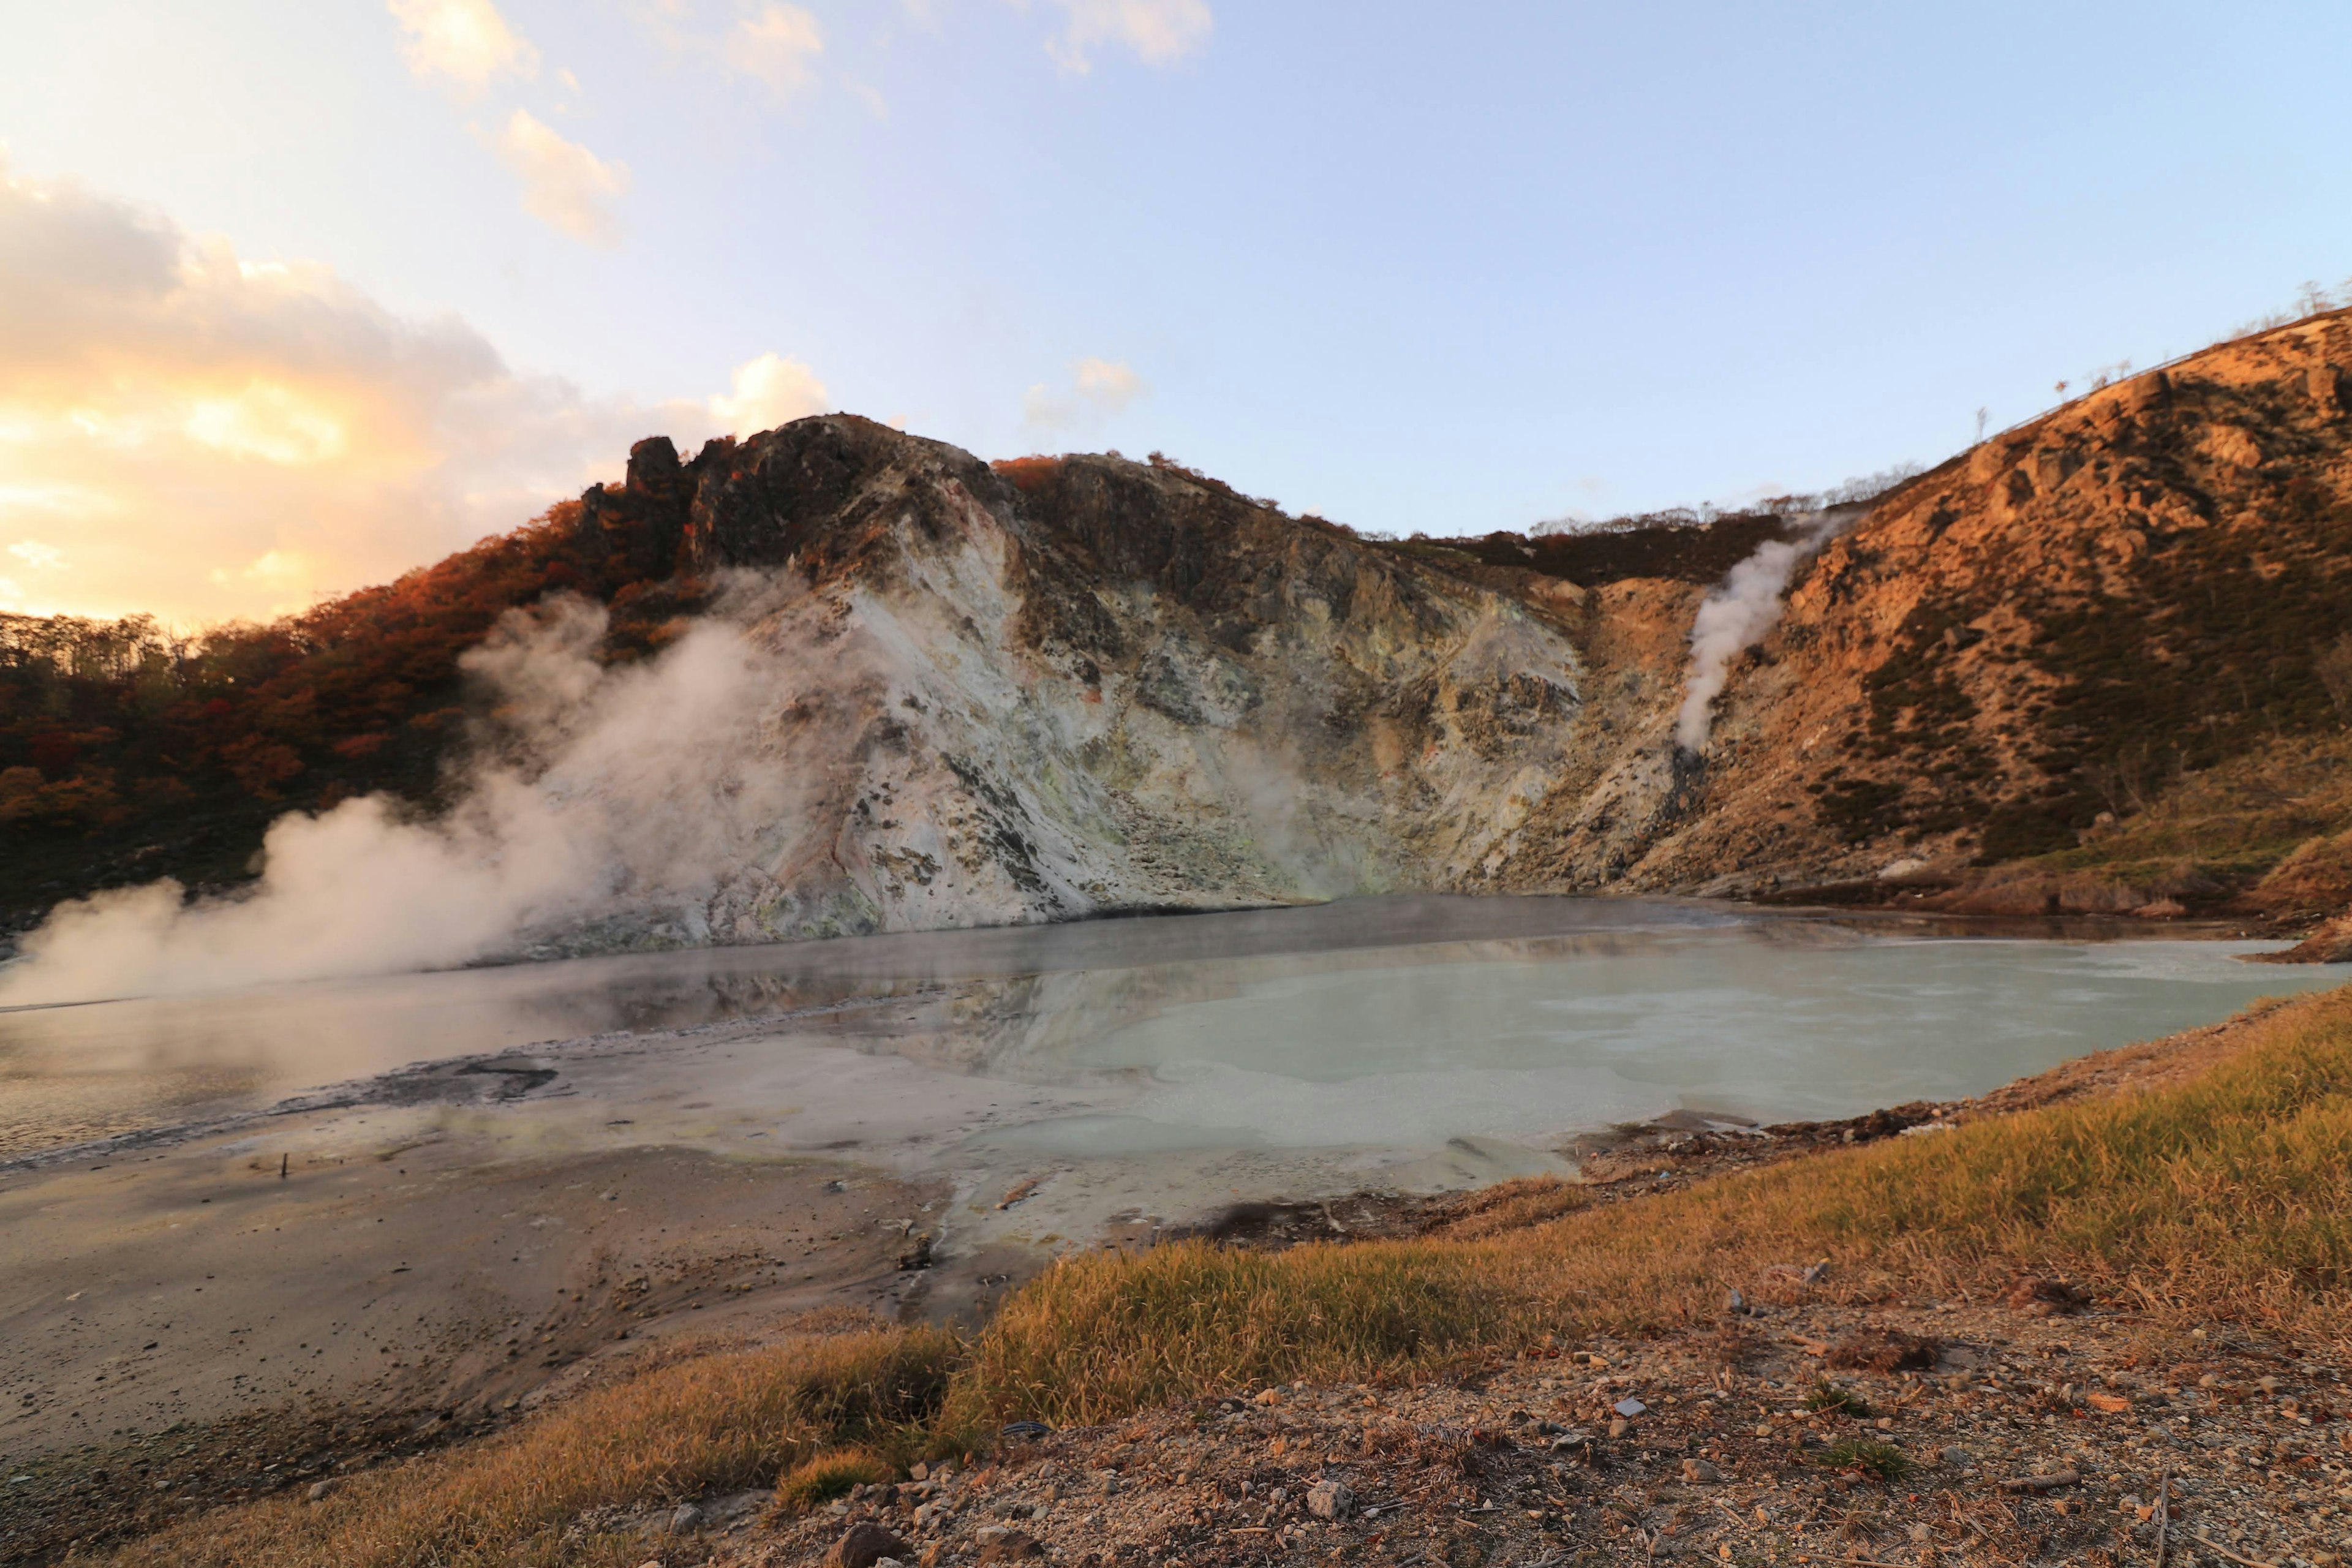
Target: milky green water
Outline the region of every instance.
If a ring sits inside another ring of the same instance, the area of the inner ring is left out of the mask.
[[[660,1032],[772,1017],[779,1042],[906,1057],[929,1073],[1089,1089],[1091,1108],[994,1134],[998,1145],[1077,1155],[1170,1149],[1436,1146],[1480,1137],[1539,1147],[1578,1131],[1685,1108],[1766,1121],[1844,1116],[1906,1100],[1970,1096],[2072,1057],[2223,1018],[2257,997],[2345,984],[2352,970],[2246,963],[2260,944],[2172,940],[2030,940],[1765,914],[1665,900],[1416,898],[1359,900],[1314,908],[664,954],[308,984],[217,995],[0,1013],[0,1157],[267,1103],[276,1096],[408,1063],[616,1032]]]

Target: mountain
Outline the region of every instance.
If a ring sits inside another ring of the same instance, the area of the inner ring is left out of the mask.
[[[2332,313],[2260,333],[2105,387],[1853,508],[1697,521],[1664,518],[1567,534],[1386,542],[1281,510],[1172,462],[1085,455],[995,463],[848,415],[811,418],[684,458],[661,437],[634,447],[625,479],[440,565],[279,624],[176,643],[150,624],[0,620],[0,895],[24,922],[63,896],[164,874],[215,889],[246,875],[268,819],[377,792],[427,816],[462,808],[486,767],[571,796],[611,786],[575,767],[583,725],[515,686],[560,604],[593,607],[567,632],[589,672],[674,668],[701,631],[723,626],[751,662],[724,731],[631,730],[632,768],[698,763],[659,782],[662,814],[709,818],[695,845],[617,869],[541,937],[553,948],[740,940],[1311,899],[1365,889],[1669,890],[2006,911],[2226,912],[2298,922],[2352,904],[2352,803],[2344,727],[2352,700],[2352,321]],[[1716,697],[1693,702],[1694,629]]]
[[[1946,907],[2022,910],[2200,906],[2285,912],[2259,879],[2297,847],[2345,826],[2341,733],[2352,705],[2352,321],[2336,312],[2230,343],[2106,387],[1977,447],[1885,497],[1815,560],[1790,590],[1784,616],[1730,686],[1689,823],[1654,843],[1637,872],[1645,881],[1741,892],[1884,877]],[[2352,884],[2311,890],[2340,906]]]

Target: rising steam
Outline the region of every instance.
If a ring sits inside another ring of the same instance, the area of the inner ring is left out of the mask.
[[[1695,618],[1691,640],[1691,668],[1675,729],[1675,743],[1679,752],[1696,754],[1706,746],[1711,727],[1714,702],[1727,682],[1731,663],[1745,650],[1761,641],[1780,616],[1787,585],[1796,567],[1861,515],[1861,508],[1841,507],[1803,515],[1794,538],[1769,541],[1734,568],[1703,601]]]
[[[726,620],[706,619],[650,664],[611,668],[593,657],[606,625],[603,608],[565,598],[507,616],[465,664],[495,700],[483,752],[448,815],[427,822],[386,796],[354,798],[319,815],[288,814],[268,829],[260,879],[242,897],[185,903],[181,885],[168,880],[62,904],[23,944],[25,957],[0,972],[0,1004],[21,1005],[216,990],[325,976],[391,973],[467,963],[509,950],[523,933],[592,913],[694,906],[793,802],[762,730],[781,681],[772,661]]]

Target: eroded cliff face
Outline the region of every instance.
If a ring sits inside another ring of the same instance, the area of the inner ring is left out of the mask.
[[[679,465],[663,450],[641,450],[626,491],[592,495],[586,527],[630,518],[639,536],[674,527],[693,570],[734,580],[745,635],[787,673],[761,731],[769,764],[790,774],[797,803],[731,856],[733,868],[696,898],[600,928],[600,938],[727,941],[1073,918],[1111,910],[1229,906],[1389,889],[1515,888],[1530,823],[1560,816],[1559,792],[1586,790],[1645,745],[1672,700],[1675,604],[1655,605],[1656,635],[1623,651],[1605,637],[1578,644],[1597,606],[1557,582],[1510,594],[1422,564],[1327,525],[1289,518],[1185,470],[1092,457],[1013,467],[1011,478],[955,449],[845,416],[802,421]],[[1598,612],[1615,635],[1642,619]]]

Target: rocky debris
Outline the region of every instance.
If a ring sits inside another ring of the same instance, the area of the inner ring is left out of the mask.
[[[1914,1335],[1872,1323],[1843,1336],[1831,1345],[1824,1359],[1829,1367],[1880,1373],[1928,1370],[1935,1366],[1942,1351],[1941,1342],[1931,1336]]]
[[[1307,1511],[1313,1517],[1326,1521],[1344,1520],[1352,1510],[1355,1500],[1353,1492],[1344,1482],[1334,1479],[1326,1479],[1318,1482],[1307,1489],[1306,1496]]]
[[[2086,1292],[2064,1281],[2048,1277],[2027,1275],[2019,1277],[2011,1287],[2005,1300],[2012,1309],[2042,1316],[2056,1316],[2080,1311],[2090,1303]]]
[[[871,1521],[859,1521],[852,1524],[824,1556],[824,1568],[871,1568],[884,1559],[904,1560],[913,1555],[913,1549],[895,1532]]]
[[[2334,1568],[2352,1546],[2352,1385],[2336,1349],[2287,1344],[2219,1327],[2180,1331],[2097,1305],[2065,1320],[2022,1314],[2001,1300],[1889,1300],[1849,1306],[1832,1289],[1756,1280],[1758,1350],[1744,1368],[1726,1367],[1700,1329],[1652,1341],[1538,1350],[1409,1386],[1284,1384],[1024,1441],[970,1472],[875,1489],[859,1506],[934,1568],[1006,1561],[1015,1535],[1068,1568],[1324,1561],[1421,1568],[1567,1562],[1866,1561],[1903,1565],[2147,1562],[2154,1552],[2159,1491],[2176,1552],[2194,1531],[2248,1560]],[[711,1568],[780,1568],[814,1560],[840,1523],[774,1519],[746,1522],[711,1546]],[[1932,1367],[1843,1372],[1850,1402],[1816,1407],[1823,1347],[1876,1331],[1941,1347]],[[1612,1436],[1596,1432],[1615,1404],[1636,1397],[1645,1408]]]
[[[2280,963],[2337,963],[2352,962],[2352,915],[2340,915],[2327,921],[2291,948],[2282,952],[2251,955],[2258,962]]]
[[[974,1536],[979,1544],[978,1562],[982,1563],[1021,1561],[1045,1557],[1046,1553],[1036,1539],[1024,1531],[996,1527],[985,1527]]]

